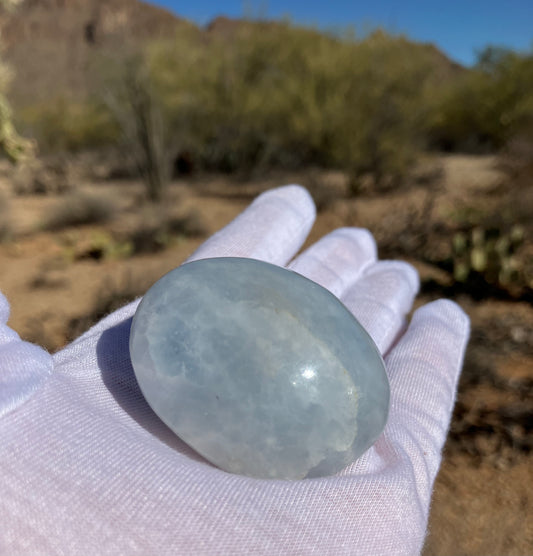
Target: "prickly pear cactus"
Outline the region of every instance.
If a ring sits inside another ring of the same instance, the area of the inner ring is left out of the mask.
[[[506,289],[533,288],[533,283],[525,271],[526,262],[519,252],[524,240],[524,229],[519,225],[513,225],[509,230],[493,229],[486,229],[479,226],[467,231],[456,232],[452,239],[452,252],[454,279],[460,282],[467,282],[476,274],[483,277],[487,283]]]

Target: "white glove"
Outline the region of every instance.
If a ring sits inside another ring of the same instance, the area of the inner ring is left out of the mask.
[[[129,328],[138,300],[110,315],[53,357],[40,348],[22,341],[7,326],[8,304],[0,294],[0,554],[227,555],[410,555],[420,553],[425,536],[432,486],[439,467],[469,329],[468,319],[458,306],[448,301],[438,301],[417,309],[407,330],[404,322],[418,288],[418,274],[405,262],[377,262],[375,242],[366,230],[344,227],[326,236],[293,260],[314,222],[315,210],[307,191],[297,186],[287,186],[262,194],[244,213],[202,245],[190,260],[218,256],[250,257],[289,267],[319,283],[337,295],[366,328],[384,355],[391,384],[391,407],[387,427],[375,445],[358,460],[335,476],[297,481],[261,480],[229,474],[210,465],[175,436],[154,414],[141,395],[131,368],[128,348]]]

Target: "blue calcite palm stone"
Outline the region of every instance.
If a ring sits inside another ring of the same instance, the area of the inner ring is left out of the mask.
[[[385,427],[389,403],[389,387],[383,361],[376,347],[364,329],[339,300],[324,288],[296,273],[271,264],[245,258],[216,258],[196,261],[181,266],[161,278],[145,295],[133,319],[130,340],[131,359],[140,388],[152,409],[178,436],[213,464],[226,471],[258,478],[299,479],[333,474],[352,462],[371,446]]]

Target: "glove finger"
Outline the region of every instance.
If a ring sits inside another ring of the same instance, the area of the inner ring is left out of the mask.
[[[0,293],[0,417],[20,406],[34,394],[45,382],[52,370],[52,358],[45,350],[40,347],[21,340],[16,332],[6,325],[9,314],[9,305],[5,297]]]
[[[376,245],[372,236],[367,230],[355,228],[340,228],[325,236],[292,261],[289,266],[290,269],[303,275],[324,287],[339,297],[354,283],[364,268],[376,260]]]
[[[346,306],[350,310],[371,336],[381,353],[386,353],[405,326],[405,316],[411,310],[412,304],[419,288],[419,279],[416,270],[408,263],[397,261],[382,261],[370,265],[365,269],[357,281],[341,295],[341,299]]]
[[[7,322],[9,318],[10,310],[9,304],[7,300],[4,295],[0,294],[0,345],[7,343],[14,340],[18,340],[19,338],[18,334],[13,330],[7,326]]]
[[[391,388],[391,405],[386,434],[389,442],[407,454],[412,463],[417,479],[416,483],[422,500],[429,503],[431,486],[439,467],[441,450],[445,439],[455,398],[457,382],[460,372],[469,335],[469,319],[459,306],[448,300],[440,300],[426,305],[415,312],[411,323],[404,335],[386,358]]]
[[[313,224],[316,214],[314,204],[310,195],[303,187],[291,185],[268,191],[257,197],[251,205],[233,221],[206,241],[187,261],[216,257],[247,257],[261,260],[280,265],[284,265],[290,260],[303,244]]]

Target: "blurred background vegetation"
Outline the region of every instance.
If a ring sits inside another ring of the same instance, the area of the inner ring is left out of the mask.
[[[39,147],[40,155],[71,155],[85,151],[106,150],[123,154],[124,167],[116,172],[143,178],[148,201],[162,201],[169,181],[184,174],[214,172],[249,178],[275,170],[294,171],[310,168],[342,171],[347,179],[347,196],[394,191],[412,183],[425,156],[437,153],[497,153],[508,172],[522,184],[533,163],[533,51],[520,53],[490,46],[479,52],[476,65],[468,69],[452,62],[434,47],[377,29],[361,38],[352,30],[330,33],[282,22],[221,20],[221,29],[211,33],[192,25],[181,26],[179,32],[142,42],[104,45],[89,52],[85,72],[88,84],[82,94],[60,90],[55,97],[23,104],[15,113],[16,127]],[[530,299],[533,283],[532,264],[524,240],[529,234],[529,209],[513,210],[517,197],[516,186],[502,197],[502,204],[489,211],[473,206],[462,207],[463,217],[447,222],[448,248],[444,253],[417,252],[427,261],[452,273],[457,287],[486,294],[502,293]],[[328,205],[330,192],[318,186],[315,191],[319,207]],[[390,252],[395,256],[413,255],[397,247]],[[532,197],[528,187],[524,187],[523,201]]]
[[[142,49],[100,50],[93,58],[92,90],[86,98],[62,96],[25,107],[15,115],[18,127],[28,137],[35,138],[43,154],[61,150],[71,152],[113,144],[152,150],[163,175],[170,176],[177,157],[186,153],[196,169],[230,172],[262,171],[269,168],[297,168],[312,165],[348,171],[355,193],[363,177],[370,177],[376,189],[391,187],[406,181],[415,158],[423,150],[490,152],[521,142],[533,142],[533,52],[520,53],[489,47],[479,53],[476,66],[467,69],[450,62],[434,48],[377,30],[362,39],[351,32],[333,35],[284,23],[242,23],[230,34],[208,35],[193,27],[172,39],[155,40]]]

